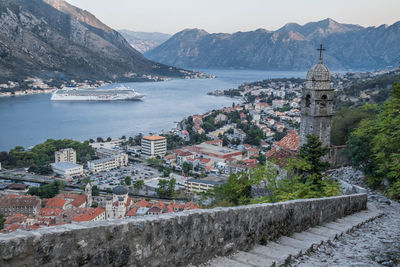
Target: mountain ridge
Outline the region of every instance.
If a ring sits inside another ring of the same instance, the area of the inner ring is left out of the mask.
[[[156,77],[184,77],[193,73],[151,61],[146,58],[139,52],[130,46],[121,34],[107,26],[90,13],[71,5],[64,1],[60,0],[0,0],[0,82],[15,81],[22,81],[29,77],[53,80],[73,80],[139,81],[150,80]]]
[[[137,50],[142,53],[146,52],[156,47],[162,43],[170,38],[171,36],[172,35],[158,32],[146,32],[134,31],[125,29],[121,29],[117,31],[128,41],[131,46]]]
[[[328,18],[323,20],[302,25],[295,23],[289,23],[275,31],[270,31],[263,29],[258,29],[254,31],[229,33],[208,33],[202,29],[186,29],[177,33],[159,46],[145,53],[146,57],[155,61],[180,67],[191,68],[239,68],[277,70],[306,70],[316,63],[317,55],[316,48],[322,43],[327,49],[324,53],[324,60],[332,69],[343,70],[365,70],[395,67],[400,59],[400,22],[384,26],[363,27],[359,25],[339,23],[332,19]]]

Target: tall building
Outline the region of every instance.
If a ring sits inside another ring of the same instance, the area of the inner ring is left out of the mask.
[[[305,86],[302,91],[301,112],[300,139],[300,146],[306,143],[306,136],[310,134],[318,136],[324,146],[330,146],[330,140],[331,124],[334,108],[333,103],[334,93],[334,89],[331,88],[330,81],[330,73],[328,67],[323,64],[322,53],[323,50],[322,46],[318,49],[320,52],[319,62],[310,69],[307,74]]]
[[[68,149],[63,149],[55,152],[55,161],[56,163],[63,162],[70,162],[76,164],[76,152],[75,150],[71,148],[66,148]]]
[[[162,136],[153,135],[151,136],[146,136],[142,138],[141,143],[141,150],[143,155],[149,157],[159,156],[162,157],[166,154],[167,150],[167,142],[166,138]]]

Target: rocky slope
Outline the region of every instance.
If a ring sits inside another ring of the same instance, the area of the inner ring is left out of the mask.
[[[146,52],[158,46],[162,43],[169,39],[171,35],[163,33],[153,32],[139,32],[128,30],[123,30],[125,29],[117,31],[129,42],[131,46],[137,50],[142,53]]]
[[[129,45],[122,35],[105,25],[90,13],[73,6],[61,0],[0,0],[0,81],[14,80],[18,81],[30,77],[36,77],[49,79],[82,80],[96,79],[117,81],[122,80],[142,80],[149,79],[148,75],[157,76],[169,76],[182,77],[189,73],[179,69],[150,61]]]
[[[325,61],[331,69],[353,69],[360,70],[391,67],[398,66],[400,51],[400,21],[390,26],[385,25],[365,28],[357,25],[341,24],[331,19],[326,19],[321,21],[308,23],[302,26],[294,23],[288,24],[276,31],[268,31],[263,29],[247,32],[239,32],[232,34],[219,33],[215,34],[210,34],[203,30],[195,29],[187,29],[176,34],[159,46],[145,53],[146,57],[156,61],[181,67],[214,68],[242,68],[276,70],[306,70],[316,62],[317,56],[316,49],[322,42],[327,49],[324,55]]]

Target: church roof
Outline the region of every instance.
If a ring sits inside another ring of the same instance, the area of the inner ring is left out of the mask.
[[[126,187],[122,186],[116,186],[113,190],[113,194],[118,195],[123,195],[128,194],[128,189]]]
[[[309,81],[330,81],[330,74],[329,70],[327,66],[323,64],[322,60],[321,60],[309,70],[307,74],[306,80]]]

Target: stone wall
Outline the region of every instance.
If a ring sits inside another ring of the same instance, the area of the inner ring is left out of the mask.
[[[206,210],[198,210],[154,216],[137,217],[130,219],[81,223],[39,229],[31,232],[18,231],[8,234],[0,235],[0,266],[127,266],[184,266],[190,263],[199,264],[215,256],[227,255],[237,250],[249,250],[263,239],[274,240],[283,235],[289,235],[295,232],[304,230],[312,226],[344,216],[366,208],[367,198],[366,193],[328,198],[290,201],[272,204],[260,204],[228,208],[218,208]]]

